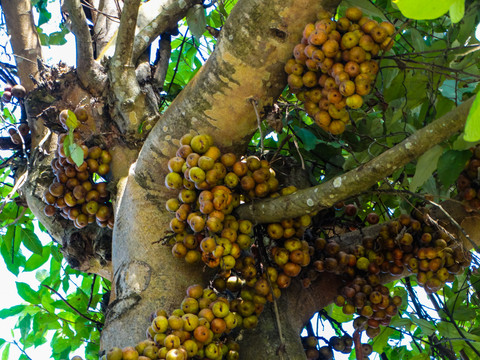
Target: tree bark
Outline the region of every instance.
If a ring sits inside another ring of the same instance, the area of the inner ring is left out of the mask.
[[[18,70],[18,75],[22,84],[28,92],[34,88],[34,83],[30,77],[37,78],[38,72],[37,59],[41,59],[41,44],[36,30],[32,13],[31,0],[2,0],[0,3],[4,12],[8,31],[11,36],[11,43]]]
[[[164,210],[164,201],[173,195],[163,187],[167,159],[174,155],[180,137],[191,129],[212,134],[216,142],[225,150],[243,150],[256,127],[256,117],[250,99],[255,99],[260,109],[274,101],[280,94],[287,82],[282,66],[291,55],[293,47],[299,42],[304,24],[314,20],[317,12],[324,7],[337,5],[338,1],[318,2],[302,0],[276,1],[243,0],[238,3],[227,20],[214,53],[165,113],[149,135],[136,164],[131,169],[129,176],[120,183],[117,194],[118,204],[116,208],[113,246],[115,299],[107,313],[106,325],[102,332],[102,348],[129,345],[145,338],[145,330],[149,326],[148,317],[151,312],[160,308],[170,311],[179,306],[187,286],[196,283],[206,284],[207,273],[181,263],[172,257],[168,249],[154,243],[166,234],[171,215]],[[128,331],[117,331],[129,323]]]

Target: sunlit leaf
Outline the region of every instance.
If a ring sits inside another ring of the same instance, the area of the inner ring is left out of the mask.
[[[464,131],[464,137],[465,141],[471,142],[475,142],[480,140],[480,96],[476,96],[475,100],[474,100],[467,117],[466,123]]]
[[[21,227],[17,230],[21,233],[22,238],[22,242],[25,247],[29,250],[36,254],[41,255],[42,255],[43,246],[37,235],[32,231],[28,229],[22,228]]]
[[[70,156],[73,160],[77,166],[81,166],[84,161],[84,154],[83,150],[78,144],[74,143],[72,143],[69,147],[70,152]]]
[[[8,343],[5,347],[2,353],[2,360],[8,360],[9,358],[10,345],[12,344]]]
[[[434,1],[428,0],[392,0],[392,3],[398,6],[399,9],[405,17],[418,20],[428,20],[435,19],[447,13],[449,9],[456,0],[438,0]]]
[[[37,304],[40,303],[40,298],[37,291],[34,291],[28,284],[20,282],[16,282],[17,291],[20,296],[26,301],[33,304]]]
[[[449,14],[451,19],[453,23],[458,23],[463,18],[465,11],[465,0],[455,0],[449,9]]]
[[[8,317],[16,315],[22,312],[27,306],[25,305],[16,305],[6,309],[1,309],[0,312],[0,318],[3,319],[7,318]]]

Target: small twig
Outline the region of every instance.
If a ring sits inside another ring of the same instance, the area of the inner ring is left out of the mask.
[[[24,356],[31,360],[32,360],[32,358],[28,356],[25,350],[21,347],[20,346],[17,342],[18,341],[13,340],[13,344],[22,352]]]
[[[97,274],[94,274],[93,276],[92,283],[90,291],[90,297],[87,305],[87,309],[90,308],[93,299],[93,295],[94,287],[96,282]]]
[[[24,184],[27,179],[28,175],[28,170],[22,174],[16,182],[9,194],[4,198],[4,200],[0,206],[0,213],[1,213],[6,204],[7,204],[20,187]]]
[[[257,107],[258,102],[253,98],[251,98],[250,101],[254,109],[257,120],[258,131],[259,131],[260,136],[260,140],[261,154],[265,153],[264,152],[264,146],[263,133],[261,125],[261,121],[259,113]]]
[[[288,134],[282,141],[278,146],[278,147],[270,161],[271,164],[274,163],[283,147],[288,141],[292,136],[291,134]]]
[[[296,138],[297,137],[293,137],[294,144],[296,148],[297,152],[299,156],[300,157],[302,170],[305,170],[305,163],[302,155],[299,148],[298,142]]]
[[[68,302],[65,298],[55,290],[47,285],[41,285],[53,292],[58,296],[59,296],[62,301],[75,312],[82,317],[94,323],[98,326],[103,326],[103,323],[100,322],[96,320],[90,318],[82,313]]]

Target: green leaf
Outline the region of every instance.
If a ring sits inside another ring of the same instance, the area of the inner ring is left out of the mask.
[[[399,9],[405,17],[417,20],[428,20],[435,19],[445,14],[456,0],[434,0],[436,1],[428,0],[392,0],[392,3],[397,5]]]
[[[0,339],[0,347],[4,346],[2,345],[7,341],[1,338]]]
[[[317,138],[317,136],[310,131],[304,128],[302,128],[295,126],[294,129],[295,134],[302,140],[303,146],[306,151],[310,151],[314,149],[316,145],[322,142],[321,140]]]
[[[71,157],[77,166],[81,166],[84,161],[84,153],[81,147],[75,143],[72,143],[69,147]]]
[[[70,130],[68,135],[64,138],[63,146],[65,154],[67,157],[70,156],[70,145],[74,143],[73,130]]]
[[[36,254],[41,255],[42,255],[42,253],[43,247],[41,242],[38,238],[36,234],[31,230],[19,227],[20,228],[16,229],[21,231],[22,241],[24,246],[29,250]]]
[[[10,343],[8,343],[5,347],[5,348],[2,354],[2,360],[8,360],[9,358]]]
[[[452,22],[454,23],[458,23],[463,18],[465,11],[465,0],[455,0],[449,9],[449,14]]]
[[[435,325],[426,320],[422,319],[419,319],[413,316],[412,315],[412,320],[422,331],[423,335],[428,336],[434,333],[435,333],[436,329]]]
[[[461,321],[468,321],[472,320],[476,318],[476,312],[474,308],[470,308],[466,306],[462,306],[454,310],[452,315],[454,320]]]
[[[418,354],[412,357],[410,360],[429,360],[430,358],[428,354],[426,353],[422,353]]]
[[[61,263],[63,258],[63,257],[59,250],[58,246],[52,246],[51,248],[51,252],[53,259],[54,259],[59,263]]]
[[[33,304],[37,304],[40,303],[40,297],[38,293],[31,288],[28,284],[20,282],[16,282],[17,291],[20,296],[26,301]]]
[[[205,10],[202,5],[197,4],[190,8],[187,13],[186,18],[189,29],[193,36],[198,40],[202,36],[205,31],[206,27],[206,21]]]
[[[39,268],[41,266],[49,259],[50,255],[50,248],[51,247],[47,246],[43,248],[42,255],[34,254],[27,260],[24,269],[24,271],[32,271]]]
[[[389,327],[384,327],[381,331],[379,335],[375,337],[375,340],[373,344],[373,351],[378,352],[376,353],[381,353],[383,352],[383,348],[387,345],[388,341],[393,333],[397,331]]]
[[[462,151],[448,150],[438,159],[438,164],[437,171],[440,182],[446,187],[450,186],[458,177],[462,171],[473,154],[467,150]]]
[[[411,181],[409,188],[410,191],[414,192],[425,183],[425,182],[433,173],[437,167],[437,163],[443,152],[443,147],[436,145],[418,158],[417,164],[414,175]]]
[[[0,319],[4,319],[8,317],[16,315],[20,313],[25,309],[28,307],[25,305],[16,305],[6,309],[4,309],[0,310]]]
[[[475,100],[474,100],[467,117],[466,123],[464,131],[464,137],[465,141],[470,142],[475,142],[480,140],[480,96],[476,96]]]
[[[70,110],[68,110],[68,116],[66,120],[66,124],[69,130],[73,130],[77,128],[79,126],[79,122],[74,112]]]

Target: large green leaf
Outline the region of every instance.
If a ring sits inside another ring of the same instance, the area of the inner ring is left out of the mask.
[[[447,187],[451,185],[458,177],[462,171],[473,154],[467,150],[464,151],[448,150],[438,159],[438,164],[437,171],[439,179],[442,184]]]
[[[20,227],[16,230],[20,232],[23,245],[29,250],[36,254],[41,255],[42,255],[43,246],[37,235],[31,230]]]
[[[465,141],[470,142],[475,142],[480,140],[480,97],[477,95],[471,107],[467,118],[465,127],[464,132],[464,137]]]
[[[428,20],[435,19],[447,13],[455,0],[434,0],[436,1],[428,0],[392,0],[392,3],[396,4],[401,12],[405,17],[417,20]]]
[[[41,255],[37,254],[32,254],[32,256],[26,261],[24,271],[31,271],[37,269],[45,263],[47,262],[50,256],[50,246],[45,246],[47,247],[44,247]]]
[[[4,309],[0,310],[0,319],[4,319],[11,316],[14,316],[20,313],[25,309],[27,308],[27,305],[16,305],[6,309]]]
[[[193,36],[198,40],[206,30],[206,19],[205,10],[202,5],[197,4],[190,8],[187,13],[186,18],[189,29]]]
[[[16,282],[17,291],[20,296],[26,301],[33,304],[37,304],[40,303],[40,297],[37,291],[34,291],[28,284],[20,282]]]
[[[437,163],[443,152],[443,147],[436,145],[418,158],[416,169],[413,177],[410,184],[410,191],[415,192],[418,188],[424,184],[427,179],[431,176],[437,167]]]
[[[436,329],[435,325],[430,322],[426,320],[417,318],[416,316],[411,316],[412,321],[420,328],[423,335],[427,336],[431,335],[435,333]]]

